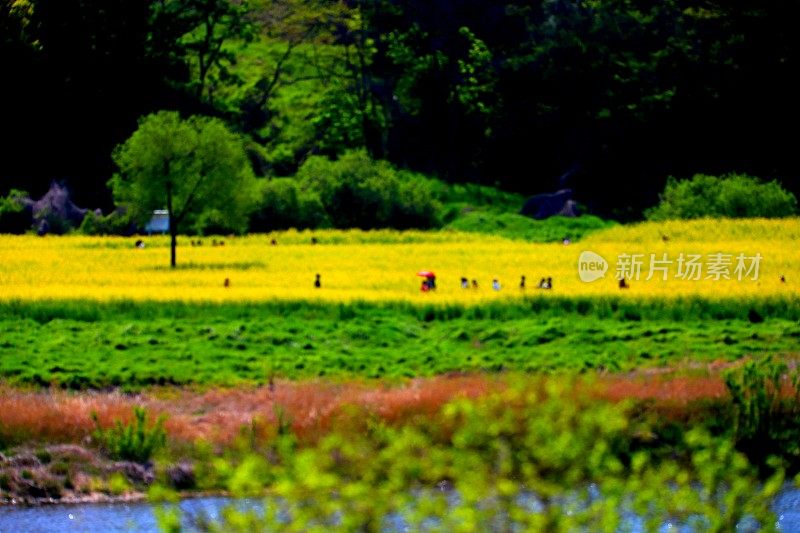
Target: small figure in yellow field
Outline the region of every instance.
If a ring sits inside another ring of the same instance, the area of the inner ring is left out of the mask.
[[[317,288],[321,288],[321,282],[320,275],[318,272],[316,275],[316,278],[314,282],[314,287]]]

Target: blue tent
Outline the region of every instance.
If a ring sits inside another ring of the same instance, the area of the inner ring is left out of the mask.
[[[169,216],[167,210],[155,210],[150,221],[146,224],[144,229],[147,234],[160,233],[165,233],[169,231]]]

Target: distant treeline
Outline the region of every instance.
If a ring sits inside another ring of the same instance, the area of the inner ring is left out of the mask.
[[[713,0],[666,0],[659,2],[593,0],[495,1],[483,0],[143,0],[135,3],[94,0],[0,0],[0,148],[0,195],[18,187],[40,196],[53,179],[66,180],[80,205],[109,210],[113,204],[106,183],[115,170],[111,150],[130,136],[139,117],[163,109],[217,116],[248,140],[248,154],[257,175],[290,176],[311,155],[335,156],[362,146],[375,158],[453,182],[479,182],[531,194],[572,186],[578,200],[596,211],[622,218],[640,216],[642,208],[655,204],[668,176],[738,172],[778,180],[796,194],[800,188],[793,137],[782,134],[800,119],[796,79],[800,49],[795,27],[800,7],[794,0],[725,2]]]

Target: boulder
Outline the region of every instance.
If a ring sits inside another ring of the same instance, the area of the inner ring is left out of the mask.
[[[108,472],[121,472],[131,483],[149,485],[155,480],[155,471],[152,463],[141,464],[129,461],[119,461],[109,466]]]
[[[47,233],[63,233],[71,227],[78,227],[89,210],[77,206],[71,201],[69,192],[65,185],[53,181],[47,193],[38,200],[31,202],[34,224],[39,235],[43,235]]]
[[[28,452],[24,452],[13,456],[9,458],[5,461],[9,466],[16,467],[35,468],[41,466],[41,461],[33,454]]]
[[[538,220],[547,218],[557,215],[571,217],[576,217],[580,214],[576,204],[572,199],[572,189],[563,189],[552,193],[547,193],[535,195],[529,198],[522,207],[520,213]]]
[[[176,490],[186,490],[194,488],[196,483],[194,468],[192,464],[187,462],[181,462],[169,468],[166,473],[169,484]]]

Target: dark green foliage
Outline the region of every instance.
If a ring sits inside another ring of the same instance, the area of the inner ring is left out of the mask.
[[[273,180],[265,185],[262,206],[253,223],[253,229],[271,229],[291,227],[323,227],[375,229],[388,227],[400,229],[436,227],[439,223],[440,207],[431,181],[419,175],[398,170],[387,162],[372,160],[364,150],[345,153],[335,161],[319,156],[312,156],[300,167],[294,181]]]
[[[363,128],[363,124],[357,96],[351,92],[337,88],[324,92],[320,102],[321,110],[313,121],[318,137],[319,152],[335,156],[342,153],[355,146],[363,146],[365,142]]]
[[[263,187],[262,197],[258,209],[251,219],[249,230],[253,232],[265,232],[293,227],[298,229],[330,227],[330,222],[320,199],[313,191],[302,190],[298,185],[298,181],[291,178],[276,178],[266,182]]]
[[[154,453],[166,444],[166,433],[163,426],[166,419],[162,414],[153,424],[148,424],[147,413],[143,407],[134,407],[134,421],[124,426],[118,419],[111,428],[101,428],[96,412],[91,414],[96,427],[93,436],[111,459],[132,461],[142,463],[149,461]]]
[[[87,212],[82,223],[78,229],[79,232],[86,235],[129,235],[134,233],[136,226],[128,214],[120,210],[116,210],[107,215],[98,215],[91,211]]]
[[[6,198],[0,198],[0,233],[22,234],[31,229],[32,224],[31,209],[24,206],[23,199],[28,197],[28,194],[24,191],[12,189]]]
[[[345,153],[336,162],[323,157],[311,157],[298,169],[297,178],[300,188],[317,193],[333,227],[369,229],[383,227],[392,227],[400,229],[432,227],[436,225],[439,205],[427,180],[419,176],[398,171],[385,161],[373,161],[364,150]]]
[[[593,231],[606,228],[616,224],[590,215],[573,218],[553,217],[543,220],[536,220],[517,214],[526,199],[521,195],[486,186],[450,184],[420,175],[398,170],[383,161],[373,161],[363,151],[346,153],[337,162],[313,156],[301,168],[295,178],[276,178],[263,182],[260,206],[250,221],[250,232],[263,232],[287,228],[364,227],[425,228],[442,226],[449,230],[483,233],[536,242],[553,242],[568,238],[574,241]]]
[[[780,359],[773,357],[766,357],[746,362],[741,367],[725,372],[725,383],[734,407],[733,418],[734,423],[733,434],[738,446],[751,457],[757,457],[765,461],[772,455],[778,456],[787,461],[792,469],[796,469],[800,463],[800,372],[795,368],[791,369]]]
[[[669,0],[648,4],[633,1],[453,2],[445,0],[394,2],[375,0],[356,2],[193,0],[147,0],[110,6],[96,0],[65,2],[30,0],[0,3],[0,72],[15,82],[0,86],[4,163],[0,169],[2,192],[25,185],[37,196],[55,175],[68,177],[81,205],[111,210],[111,197],[103,187],[111,171],[110,150],[126,138],[135,119],[163,108],[223,117],[230,127],[250,137],[251,153],[259,174],[290,175],[311,154],[337,155],[364,146],[372,156],[454,182],[500,183],[506,188],[532,193],[570,186],[596,210],[638,216],[642,207],[653,203],[667,175],[688,176],[699,170],[718,174],[733,169],[782,179],[789,189],[798,192],[793,140],[779,124],[798,123],[800,108],[792,84],[800,51],[792,22],[800,12],[796,1],[717,3]]]
[[[188,79],[172,80],[181,83],[182,87],[199,101],[213,105],[215,91],[228,84],[235,84],[237,80],[231,75],[230,66],[236,62],[236,55],[223,45],[232,40],[246,41],[252,37],[254,29],[247,15],[249,5],[245,2],[236,2],[228,0],[164,0],[153,4],[151,12],[151,23],[156,27],[163,25],[184,31],[177,35],[177,42],[168,43],[174,56],[172,61],[186,65],[190,72]]]
[[[677,181],[673,179],[669,180],[661,197],[661,203],[645,213],[650,220],[687,219],[707,217],[724,217],[735,218],[758,217],[774,218],[793,216],[797,211],[797,200],[793,194],[785,190],[775,181],[765,183],[753,177],[735,174],[719,177],[698,174],[689,180]]]

